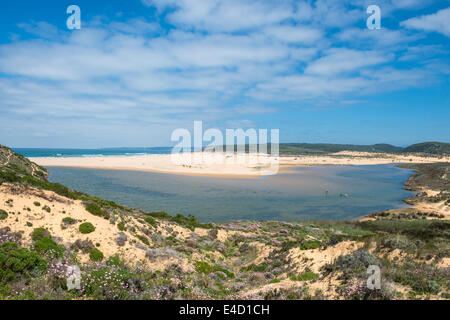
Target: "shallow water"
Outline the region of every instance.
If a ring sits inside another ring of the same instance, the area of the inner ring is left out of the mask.
[[[401,201],[412,194],[403,189],[403,183],[413,171],[388,165],[376,166],[327,166],[294,168],[295,172],[266,177],[245,179],[200,177],[144,172],[54,167],[49,167],[51,181],[61,183],[75,189],[129,206],[149,211],[166,211],[172,214],[179,213],[195,215],[200,221],[225,221],[242,219],[263,220],[287,220],[340,219],[356,218],[371,212],[407,206]],[[349,197],[341,197],[340,193],[347,193]],[[327,189],[329,194],[325,195]]]

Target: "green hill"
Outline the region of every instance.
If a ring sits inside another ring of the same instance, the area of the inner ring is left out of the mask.
[[[394,153],[402,152],[403,148],[387,144],[363,145],[339,144],[323,144],[293,143],[291,144],[280,144],[280,154],[322,154],[333,153],[343,151],[375,152],[379,152]]]
[[[436,155],[446,154],[450,154],[450,143],[434,142],[424,142],[426,143],[421,143],[412,145],[404,149],[403,148],[403,153],[424,153]]]
[[[36,177],[44,180],[48,173],[46,169],[30,161],[26,158],[12,151],[10,148],[0,145],[0,178],[3,177],[10,176],[10,180],[13,174],[14,175],[21,177],[29,176]]]
[[[343,151],[369,152],[386,153],[420,153],[432,155],[446,155],[450,154],[450,143],[434,142],[427,142],[423,143],[415,144],[405,148],[386,144],[363,145],[341,144],[321,144],[299,143],[283,143],[279,145],[279,153],[282,155],[327,154]],[[270,145],[267,151],[270,152]]]

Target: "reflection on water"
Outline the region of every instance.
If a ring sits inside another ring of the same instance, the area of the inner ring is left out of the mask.
[[[201,221],[225,221],[242,219],[263,220],[300,220],[323,219],[343,219],[359,217],[370,212],[405,206],[401,200],[412,194],[403,189],[403,183],[412,171],[391,166],[380,165],[378,166],[328,166],[295,168],[295,172],[260,178],[239,179],[184,176],[145,172],[49,167],[51,181],[61,183],[75,189],[129,206],[149,211],[166,211],[172,214],[179,213],[196,215]],[[341,196],[348,193],[348,197]]]

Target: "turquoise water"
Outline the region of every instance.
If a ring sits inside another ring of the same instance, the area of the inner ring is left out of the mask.
[[[94,149],[70,149],[30,148],[14,148],[13,150],[27,158],[32,157],[82,157],[115,156],[143,155],[150,154],[170,154],[172,149],[171,147],[155,147],[151,148],[116,148]]]
[[[285,220],[344,219],[360,217],[371,212],[406,206],[401,200],[412,194],[403,189],[403,183],[413,171],[386,165],[377,166],[325,166],[294,169],[294,173],[258,178],[239,179],[184,176],[145,172],[90,169],[55,167],[49,167],[51,181],[61,183],[75,189],[129,206],[149,211],[166,211],[172,214],[181,213],[194,215],[202,221],[214,221],[218,222],[243,219],[260,220]],[[341,197],[340,193],[347,193],[349,197]],[[325,196],[325,189],[330,192]]]

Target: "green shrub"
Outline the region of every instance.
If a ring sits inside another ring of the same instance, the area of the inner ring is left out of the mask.
[[[300,245],[300,249],[303,250],[307,250],[319,248],[321,243],[318,241],[311,241],[309,242],[305,242]]]
[[[226,274],[228,278],[235,278],[235,274],[220,266],[214,266],[213,269],[213,271],[218,271],[222,272]]]
[[[79,231],[83,234],[88,234],[94,232],[96,229],[92,223],[88,222],[84,223],[79,226]]]
[[[99,266],[89,271],[89,272],[87,277],[83,278],[83,286],[85,289],[85,295],[91,299],[100,300],[125,300],[129,299],[129,292],[126,288],[130,280],[133,281],[135,275],[123,267],[109,266]]]
[[[209,274],[217,271],[225,273],[228,278],[235,278],[235,274],[220,266],[212,266],[206,262],[201,261],[197,261],[195,264],[195,268],[198,273]]]
[[[444,288],[449,286],[449,282],[448,271],[444,269],[440,269],[425,263],[417,263],[407,262],[401,265],[393,265],[391,269],[388,272],[389,277],[396,282],[412,288],[416,293],[423,294],[438,294]]]
[[[42,240],[40,239],[47,238],[51,238],[51,234],[50,233],[47,229],[43,228],[37,228],[35,229],[34,229],[31,235],[32,240],[35,241]]]
[[[63,223],[68,225],[72,225],[77,223],[77,220],[74,219],[70,217],[66,217],[62,219],[62,221]]]
[[[413,239],[418,239],[422,241],[431,241],[436,238],[447,237],[450,235],[450,221],[443,221],[430,220],[424,219],[426,220],[413,220],[409,221],[399,220],[385,220],[365,221],[358,224],[364,228],[374,232],[380,231],[392,234],[401,234]]]
[[[44,254],[55,257],[61,257],[64,251],[62,247],[57,245],[57,243],[49,237],[45,237],[41,239],[34,242],[34,250],[40,254]]]
[[[195,268],[198,273],[209,274],[213,271],[213,270],[212,266],[207,263],[208,262],[197,261],[195,265]]]
[[[154,227],[157,227],[157,223],[156,220],[151,217],[147,217],[143,220],[148,223]]]
[[[94,203],[90,203],[86,205],[86,210],[92,214],[98,216],[102,216],[103,214],[103,209],[96,204]]]
[[[166,239],[166,241],[171,241],[169,242],[177,243],[181,241],[179,240],[175,237],[172,235],[168,236]]]
[[[49,214],[51,212],[51,208],[46,205],[41,209],[48,212]]]
[[[280,279],[276,278],[273,279],[269,282],[273,284],[275,283],[279,283],[282,281]]]
[[[20,279],[24,276],[28,279],[33,271],[41,273],[45,272],[47,263],[46,260],[41,258],[37,253],[24,248],[19,248],[18,243],[5,242],[0,245],[0,283],[10,282],[15,279]]]
[[[98,262],[103,260],[104,258],[104,257],[103,253],[99,250],[95,248],[90,251],[90,260],[93,261]]]
[[[145,244],[148,245],[150,245],[149,240],[144,236],[140,235],[137,235],[135,236]]]
[[[308,271],[298,275],[293,275],[289,278],[293,281],[308,281],[316,279],[320,276],[319,275],[314,273],[315,272]]]
[[[123,267],[124,265],[124,264],[117,253],[109,258],[108,259],[106,263],[111,266]]]
[[[170,219],[174,217],[169,214],[165,212],[153,212],[151,213],[146,213],[147,216],[150,216],[155,218],[166,219]]]
[[[106,219],[108,219],[110,218],[110,214],[104,211],[98,204],[94,203],[90,203],[86,205],[86,210],[92,214],[96,216],[102,217]]]
[[[117,226],[119,227],[117,228],[121,231],[124,231],[125,230],[125,226],[124,222],[119,222]]]
[[[8,217],[8,213],[5,211],[0,209],[0,220],[4,220]]]
[[[155,218],[163,219],[178,223],[178,224],[193,230],[197,227],[201,228],[210,229],[214,226],[211,224],[204,224],[199,222],[196,217],[195,217],[191,215],[187,216],[187,217],[181,214],[177,214],[176,216],[172,216],[169,214],[165,212],[155,212],[151,213],[146,213],[146,215]]]
[[[35,206],[39,206],[37,207],[41,206],[40,202],[36,201],[33,203]]]
[[[350,254],[339,256],[336,262],[336,266],[337,266],[339,270],[343,270],[343,271],[355,269],[365,269],[372,265],[377,264],[377,258],[371,253],[367,251],[363,250],[358,250]]]
[[[267,268],[268,267],[266,263],[262,263],[258,265],[252,264],[246,267],[244,267],[243,266],[242,271],[253,272],[265,272]]]
[[[34,225],[32,223],[27,221],[26,224],[28,227],[32,227]]]
[[[176,216],[171,218],[170,220],[177,223],[182,226],[184,226],[188,228],[193,231],[197,227],[202,228],[209,229],[213,227],[212,224],[203,224],[198,221],[196,217],[191,215],[187,216],[187,217],[181,214],[177,214]]]

